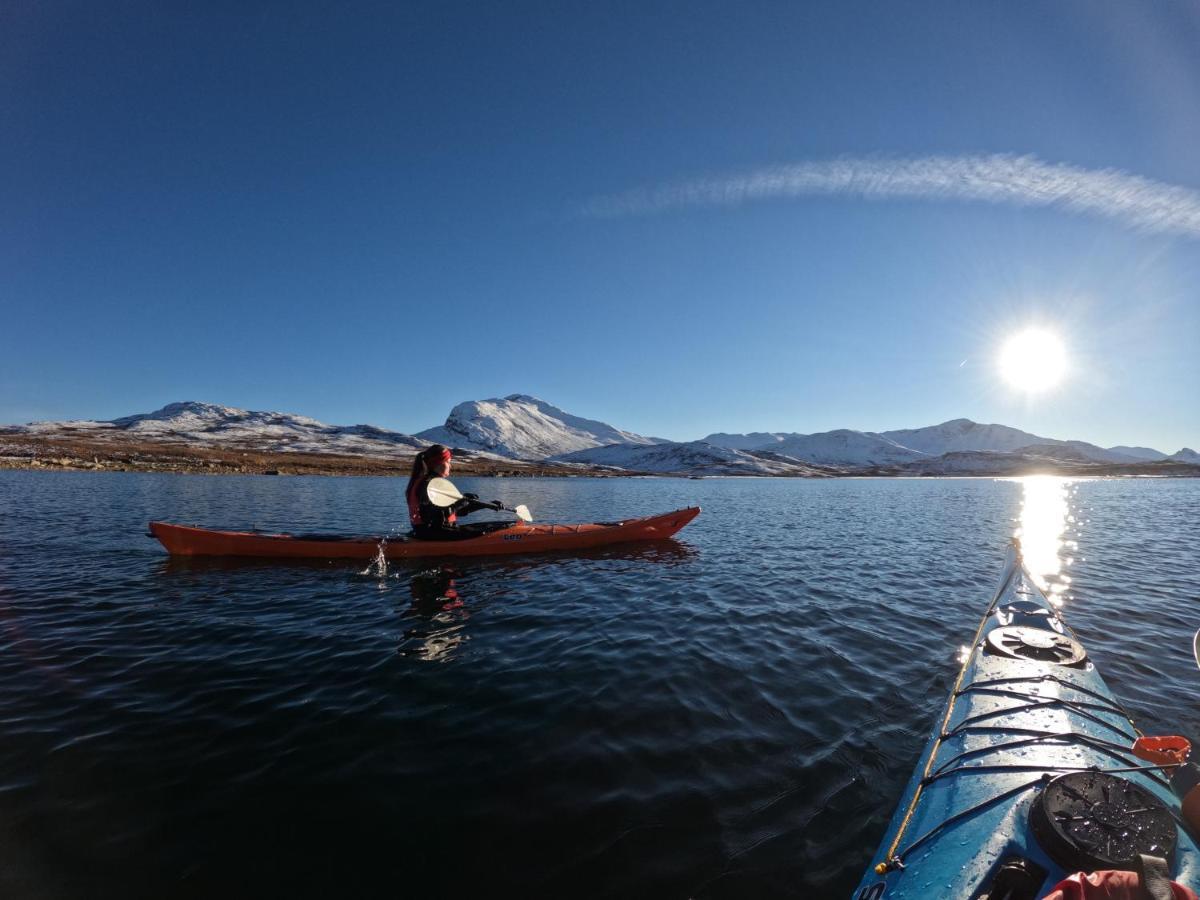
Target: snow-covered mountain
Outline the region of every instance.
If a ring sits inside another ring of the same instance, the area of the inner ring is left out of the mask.
[[[715,446],[702,441],[684,443],[636,444],[612,444],[556,456],[550,461],[607,466],[638,472],[659,473],[684,473],[694,475],[759,475],[826,476],[837,473],[833,470],[808,465],[801,461],[772,452],[750,452]]]
[[[1124,446],[1105,448],[1082,441],[1047,438],[1004,425],[976,423],[968,419],[955,419],[934,426],[878,432],[849,432],[842,430],[813,435],[777,433],[730,434],[718,433],[706,439],[718,445],[748,450],[769,449],[787,453],[817,463],[848,466],[901,464],[924,457],[937,458],[949,453],[967,452],[1012,453],[1034,448],[1033,455],[1052,456],[1109,464],[1125,464],[1167,459],[1166,455],[1150,448]],[[1070,449],[1066,455],[1047,453],[1051,445]]]
[[[839,428],[833,431],[811,434],[777,432],[773,433],[758,432],[746,434],[715,433],[702,440],[716,446],[747,451],[769,451],[783,454],[816,464],[839,466],[884,466],[904,463],[926,455],[879,434]]]
[[[270,452],[287,452],[365,454],[389,454],[412,451],[429,444],[412,436],[367,425],[335,426],[304,416],[285,413],[253,411],[201,402],[187,401],[169,404],[150,413],[132,415],[108,421],[84,420],[56,422],[39,422],[9,428],[9,432],[49,436],[69,436],[116,440],[123,439],[184,442],[208,447],[232,447]]]
[[[1047,448],[1053,444],[1071,448],[1086,460],[1105,463],[1129,463],[1144,461],[1147,457],[1125,452],[1128,448],[1104,448],[1082,441],[1046,438],[1004,425],[976,423],[968,419],[960,418],[924,428],[887,431],[880,434],[907,447],[933,456],[962,451],[980,451],[1003,452],[1021,451],[1031,447]],[[1144,452],[1155,453],[1148,448],[1139,448]]]
[[[1166,458],[1176,462],[1182,462],[1196,464],[1200,464],[1200,453],[1190,448],[1185,447]]]
[[[574,416],[539,399],[527,395],[515,394],[504,398],[463,402],[453,408],[444,425],[417,433],[420,439],[449,446],[485,451],[510,458],[538,460],[611,444],[654,445],[665,441],[620,430],[606,423]]]
[[[883,466],[900,464],[921,458],[924,454],[902,445],[879,434],[843,429],[809,435],[792,435],[766,449],[817,464],[839,466]]]
[[[948,452],[973,450],[1010,451],[1031,445],[1053,442],[1039,436],[1003,425],[977,423],[965,418],[959,418],[936,425],[913,429],[905,429],[880,432],[881,436],[909,448],[931,456],[938,456]]]

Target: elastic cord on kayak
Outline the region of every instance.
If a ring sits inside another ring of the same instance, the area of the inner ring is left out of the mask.
[[[963,766],[935,774],[924,780],[926,784],[954,775],[967,774],[991,774],[1007,772],[1090,772],[1108,774],[1157,771],[1160,767],[1156,765],[1140,765],[1105,768],[1094,766],[1058,766],[999,764],[995,765]]]
[[[971,690],[991,689],[999,685],[1044,682],[1050,681],[1092,697],[1121,714],[1124,718],[1129,719],[1127,712],[1112,698],[1083,686],[1050,673],[1034,676],[1012,676],[972,682],[968,687],[963,689],[962,693]]]
[[[965,720],[950,731],[943,730],[938,736],[937,745],[968,732],[985,732],[1024,733],[1033,737],[964,751],[944,762],[936,771],[932,770],[933,754],[919,782],[914,798],[929,784],[952,775],[1030,772],[1042,772],[1042,776],[946,818],[897,854],[895,844],[890,848],[887,860],[877,865],[874,869],[879,875],[903,866],[902,860],[918,846],[950,825],[1000,800],[1010,797],[1049,779],[1049,771],[1062,773],[1081,771],[1101,772],[1108,774],[1140,771],[1166,786],[1166,781],[1159,776],[1160,765],[1129,765],[1111,768],[1032,765],[955,765],[965,759],[1015,747],[1057,740],[1073,740],[1109,754],[1121,762],[1132,763],[1130,746],[1072,732],[1045,733],[1034,729],[1002,728],[969,724],[998,713],[1023,712],[1046,705],[1043,698],[1035,698],[1017,691],[996,691],[987,689],[988,682],[979,682],[954,692],[952,699],[980,687],[985,692],[1013,696],[1030,702],[1026,705],[1008,708]],[[1130,737],[1119,729],[1087,713],[1068,700],[1061,703],[1077,714],[1104,725],[1124,737]],[[1086,704],[1091,707],[1126,715],[1117,704],[1107,702],[1103,704]],[[1053,676],[1026,678],[1025,681],[1060,680]],[[915,806],[914,802],[906,816],[905,826]],[[1009,683],[1017,679],[1002,679]],[[1082,693],[1093,693],[1081,688]]]
[[[986,726],[965,726],[961,724],[953,730],[939,734],[938,743],[967,732],[1000,731],[1011,734],[1017,732],[1035,736],[1016,741],[1000,743],[965,751],[948,760],[934,772],[928,764],[917,788],[917,793],[933,782],[954,775],[1030,772],[1042,772],[1041,776],[984,801],[943,820],[898,853],[891,847],[886,861],[877,865],[874,870],[880,875],[903,866],[903,861],[914,849],[952,824],[1001,800],[1008,798],[1049,780],[1051,771],[1061,773],[1085,771],[1109,774],[1141,772],[1165,786],[1166,782],[1158,773],[1162,765],[1128,765],[1111,768],[1033,765],[955,765],[962,760],[1001,750],[1053,740],[1074,740],[1109,754],[1122,762],[1132,762],[1128,755],[1131,751],[1128,746],[1073,732],[1055,733],[1039,732],[1033,729],[997,728]],[[1006,712],[1027,710],[1031,707],[1011,707]],[[957,694],[968,692],[970,686]]]
[[[1022,569],[1015,564],[1000,585],[979,624],[971,644],[972,652],[965,655],[953,687],[942,722],[909,805],[883,860],[873,868],[879,876],[903,866],[903,859],[915,847],[945,827],[1001,799],[1008,798],[1049,778],[1048,767],[980,766],[949,768],[961,755],[947,762],[931,777],[938,753],[943,742],[968,730],[981,727],[977,723],[997,716],[1053,705],[1064,707],[1128,739],[1135,739],[1141,735],[1129,716],[1114,700],[1052,675],[992,679],[962,686],[963,678],[977,651],[983,631],[1012,581]],[[1043,776],[948,818],[898,854],[897,850],[910,823],[926,785],[934,780],[959,771],[1043,771]],[[960,722],[953,730],[946,731],[958,698],[971,691],[1015,697],[1025,702],[1022,706],[985,712]],[[996,685],[1048,681],[1055,681],[1101,701],[1097,703],[1038,697],[1018,691],[999,690]],[[1134,732],[1132,736],[1086,710],[1091,709],[1119,715],[1129,723]],[[1141,771],[1160,768],[1139,766],[1110,771]],[[1052,771],[1078,771],[1077,769],[1057,768]],[[1074,633],[1064,621],[1065,628],[1074,638]],[[1050,739],[1059,735],[1045,735]]]
[[[903,868],[903,858],[909,855],[919,846],[948,826],[985,808],[1029,789],[1039,784],[1050,780],[1050,776],[1047,772],[1038,778],[1029,781],[993,797],[987,799],[974,806],[953,815],[939,823],[908,845],[900,855],[892,855],[890,850],[887,862],[878,864],[875,868],[876,873],[881,875],[896,868]]]
[[[973,773],[984,773],[1030,771],[1040,771],[1042,775],[953,815],[943,820],[911,843],[899,854],[889,859],[887,867],[881,870],[882,863],[875,868],[878,875],[895,868],[903,868],[903,859],[911,854],[914,850],[949,826],[995,803],[1013,796],[1050,780],[1052,776],[1045,766],[1023,766],[1001,765],[995,766],[961,767],[930,777],[924,783],[931,782],[945,775]],[[1110,774],[1157,770],[1159,766],[1149,765],[1145,766],[1130,766],[1111,768],[1055,766],[1052,771],[1061,773],[1072,772],[1090,772]],[[1182,817],[1172,809],[1173,817],[1182,822]]]
[[[975,723],[989,719],[996,718],[1017,711],[1026,711],[1031,708],[1043,708],[1051,706],[1063,707],[1086,719],[1117,733],[1131,741],[1137,740],[1137,735],[1128,735],[1119,728],[1088,712],[1087,709],[1095,709],[1111,713],[1125,715],[1124,710],[1116,705],[1075,702],[1056,697],[1044,698],[1016,691],[982,690],[978,692],[1019,699],[1028,702],[1026,707],[1010,707],[981,713],[963,720],[947,737],[956,734]],[[970,685],[959,694],[964,694],[974,689],[974,685]]]
[[[995,729],[1010,734],[1018,731],[1034,736],[964,751],[946,762],[926,779],[927,783],[958,770],[956,764],[968,758],[982,756],[989,753],[1061,740],[1082,744],[1100,752],[1105,753],[1124,763],[1134,762],[1128,756],[1128,747],[1076,732],[1052,733],[1036,733],[1031,729]],[[1167,782],[1153,773],[1151,777],[1167,786]],[[1149,768],[1158,769],[1157,764]]]

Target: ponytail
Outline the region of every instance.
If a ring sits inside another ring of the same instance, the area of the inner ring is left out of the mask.
[[[421,499],[419,492],[422,485],[430,476],[432,466],[443,461],[448,461],[451,457],[451,451],[442,444],[435,444],[416,454],[405,494],[411,523],[415,526],[422,524],[420,512]]]

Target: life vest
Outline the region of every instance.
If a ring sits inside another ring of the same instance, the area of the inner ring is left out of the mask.
[[[430,480],[437,476],[430,475],[413,484],[406,494],[406,500],[410,518],[410,522],[413,527],[440,524],[436,522],[425,522],[421,510],[422,505],[431,506],[428,499],[427,489]],[[457,520],[456,514],[449,510],[444,520],[448,524],[454,524]]]
[[[411,525],[418,526],[423,524],[420,509],[419,495],[427,483],[427,480],[422,480],[410,485],[406,493],[406,500],[408,508]]]

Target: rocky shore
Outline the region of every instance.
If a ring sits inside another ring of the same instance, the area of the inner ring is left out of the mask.
[[[387,455],[355,455],[328,453],[270,452],[250,449],[201,447],[191,443],[152,440],[122,441],[9,434],[0,436],[0,469],[159,472],[190,474],[327,475],[409,476],[412,463],[412,451]],[[457,475],[470,476],[519,477],[577,475],[600,476],[619,474],[607,469],[505,460],[501,461],[462,453],[456,457],[454,470]]]

